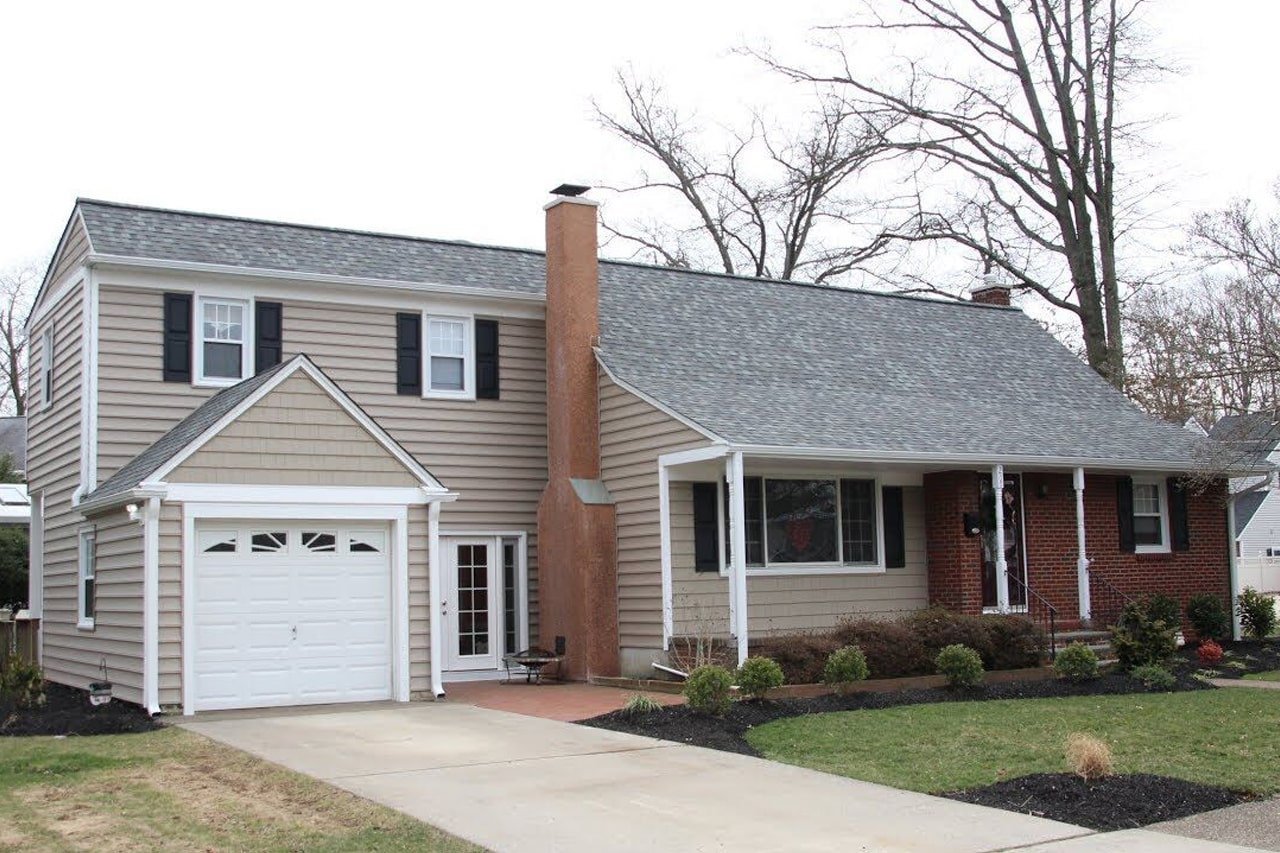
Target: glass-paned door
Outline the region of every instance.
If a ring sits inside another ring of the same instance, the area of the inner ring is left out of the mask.
[[[1004,533],[1004,549],[1008,575],[1014,580],[1007,581],[1009,606],[1013,609],[1026,609],[1026,567],[1023,551],[1022,493],[1020,475],[1006,473],[1002,495],[1002,506]],[[997,546],[996,541],[996,503],[990,475],[980,475],[980,528],[982,551],[983,609],[998,608],[1000,579],[996,567]]]
[[[502,637],[498,631],[501,590],[494,585],[498,581],[494,557],[494,543],[492,539],[452,539],[443,547],[446,579],[442,608],[446,623],[447,665],[450,670],[496,669]]]

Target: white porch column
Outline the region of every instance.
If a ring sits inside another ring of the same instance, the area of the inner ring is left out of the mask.
[[[658,471],[659,495],[660,551],[661,587],[662,592],[663,650],[669,650],[674,627],[670,516],[670,480],[668,466],[660,459]]]
[[[738,451],[728,455],[726,476],[729,484],[729,502],[731,549],[731,563],[729,569],[730,603],[733,632],[736,639],[738,664],[745,662],[748,652],[748,619],[747,612],[745,515],[743,453]]]
[[[432,694],[437,698],[442,698],[445,694],[442,677],[442,665],[445,648],[443,618],[440,602],[442,594],[441,563],[441,552],[439,530],[439,522],[441,507],[440,501],[431,501],[428,505],[428,573],[430,656],[430,673]]]
[[[1078,557],[1077,562],[1077,574],[1079,609],[1080,620],[1091,620],[1091,600],[1088,568],[1090,562],[1086,555],[1086,537],[1084,503],[1085,476],[1083,467],[1076,467],[1073,472],[1073,484],[1075,495]]]
[[[143,624],[143,703],[149,713],[158,714],[161,710],[159,702],[159,652],[159,543],[160,499],[156,497],[149,497],[145,505],[142,525],[144,542],[143,561],[143,597],[144,601]]]
[[[1003,514],[1004,473],[1002,465],[998,464],[992,467],[992,487],[994,495],[995,508],[996,542],[997,603],[1000,613],[1008,612],[1009,606],[1008,573],[1005,546],[1005,536]]]
[[[1239,612],[1237,608],[1240,589],[1239,573],[1237,559],[1236,522],[1234,500],[1228,495],[1227,506],[1228,554],[1228,566],[1230,590],[1230,604],[1232,616],[1232,639],[1239,641],[1242,637],[1242,629]]]

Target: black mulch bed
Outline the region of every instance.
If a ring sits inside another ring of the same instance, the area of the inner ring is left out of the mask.
[[[1196,650],[1199,643],[1189,643],[1178,652],[1183,666],[1193,672],[1200,669],[1212,669],[1216,674],[1212,677],[1227,679],[1239,679],[1250,673],[1274,671],[1280,668],[1280,640],[1270,639],[1266,640],[1244,640],[1236,642],[1226,642],[1222,644],[1225,654],[1224,659],[1216,665],[1206,665],[1199,663]]]
[[[1148,774],[1118,775],[1091,782],[1069,773],[1039,773],[1002,781],[988,786],[941,794],[948,798],[1047,818],[1102,831],[1128,829],[1179,818],[1239,803],[1251,799],[1249,795],[1178,779]]]
[[[696,713],[684,705],[670,706],[658,711],[630,716],[618,711],[581,721],[583,725],[641,735],[748,755],[759,754],[744,738],[751,728],[780,719],[810,714],[957,701],[1045,698],[1090,695],[1113,695],[1152,692],[1127,675],[1109,674],[1081,685],[1058,679],[988,684],[972,690],[954,690],[939,688],[824,696],[761,702],[735,702],[724,718],[709,717]],[[1192,671],[1178,672],[1176,690],[1214,689],[1191,676]]]
[[[69,735],[91,735],[147,732],[161,727],[140,707],[117,699],[98,707],[91,705],[86,691],[58,684],[45,683],[46,704],[40,708],[20,709],[0,699],[0,736]]]

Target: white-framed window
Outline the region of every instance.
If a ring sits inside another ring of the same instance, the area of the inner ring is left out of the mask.
[[[1133,525],[1135,549],[1137,553],[1162,553],[1170,551],[1169,517],[1167,488],[1164,479],[1134,477],[1133,482]]]
[[[90,529],[79,532],[78,608],[78,627],[82,629],[94,629],[96,613],[96,532]]]
[[[42,407],[47,407],[51,405],[53,400],[54,382],[53,370],[54,364],[54,328],[52,323],[44,331],[41,338],[40,380]]]
[[[251,375],[250,320],[251,313],[249,301],[216,297],[198,297],[195,350],[196,384],[216,386],[232,385]]]
[[[424,323],[425,351],[424,368],[425,374],[423,386],[424,396],[450,398],[473,399],[475,395],[474,378],[474,355],[473,322],[470,317],[458,316],[435,316],[427,315]]]

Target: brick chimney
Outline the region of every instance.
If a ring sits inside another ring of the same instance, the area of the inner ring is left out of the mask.
[[[539,503],[537,548],[540,646],[554,651],[561,637],[566,657],[562,673],[571,678],[618,674],[616,562],[616,529],[614,507],[600,478],[597,367],[593,350],[599,335],[599,299],[596,202],[580,196],[588,188],[566,185],[553,190],[557,197],[546,206],[546,318],[548,482]]]
[[[986,272],[983,277],[981,285],[971,290],[971,301],[984,304],[1006,306],[1011,305],[1011,287],[1003,281],[997,272]]]

